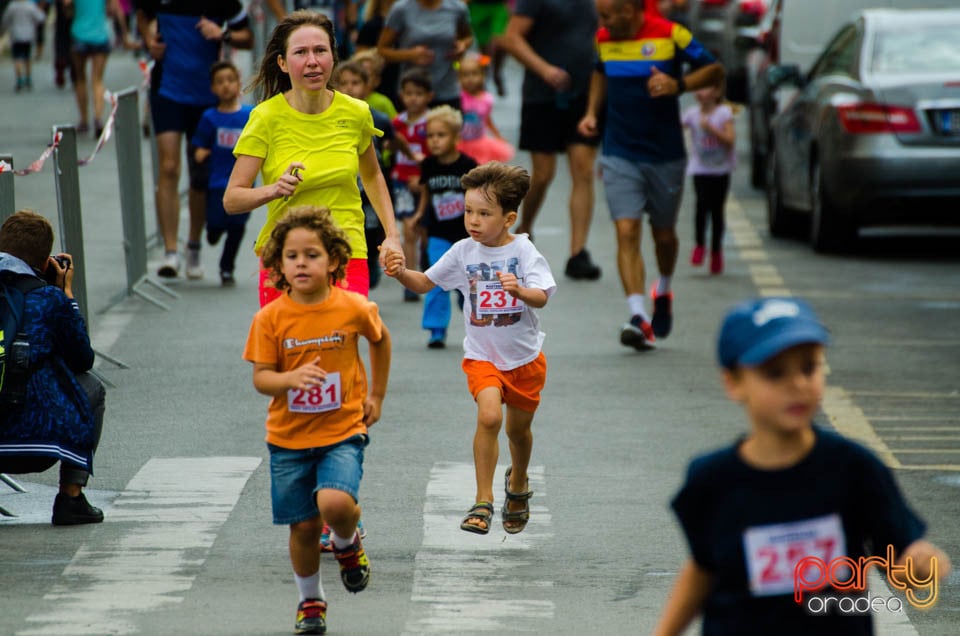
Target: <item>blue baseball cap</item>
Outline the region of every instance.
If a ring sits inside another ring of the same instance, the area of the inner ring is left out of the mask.
[[[813,343],[826,345],[830,336],[811,307],[805,302],[796,298],[763,298],[745,301],[733,307],[726,315],[721,326],[717,343],[717,353],[720,364],[729,370],[738,366],[756,366],[785,350],[796,345]]]

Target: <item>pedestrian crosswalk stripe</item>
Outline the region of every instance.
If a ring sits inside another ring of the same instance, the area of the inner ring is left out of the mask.
[[[116,538],[80,546],[56,585],[43,599],[51,601],[43,610],[28,617],[29,628],[17,632],[17,636],[34,636],[66,633],[78,635],[129,634],[138,632],[135,620],[137,614],[179,603],[199,572],[220,528],[232,511],[249,477],[262,461],[257,457],[200,457],[196,458],[153,458],[144,465],[114,502],[104,521],[126,526]],[[108,533],[100,532],[96,537],[102,539]]]
[[[460,521],[475,498],[475,473],[473,465],[468,463],[438,463],[433,466],[424,504],[423,543],[416,556],[411,608],[404,634],[491,632],[536,631],[553,618],[555,608],[551,592],[554,582],[546,580],[531,581],[517,575],[526,567],[533,565],[540,557],[542,547],[553,538],[550,513],[543,504],[546,492],[543,466],[531,466],[528,470],[531,491],[535,493],[531,501],[531,521],[522,533],[509,535],[503,531],[498,511],[494,516],[490,533],[486,535],[471,534],[460,529]],[[503,474],[507,466],[498,466],[494,484],[496,493],[502,492]]]

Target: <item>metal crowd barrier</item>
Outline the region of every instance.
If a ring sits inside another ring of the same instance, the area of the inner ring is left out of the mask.
[[[177,293],[147,275],[147,245],[141,151],[141,131],[138,100],[139,88],[131,87],[109,97],[115,105],[108,128],[113,127],[97,148],[115,131],[119,194],[126,268],[126,289],[113,299],[104,310],[125,298],[134,295],[167,311],[170,307],[145,293],[142,288],[147,285],[174,298],[180,298]],[[87,290],[80,188],[79,168],[91,162],[96,153],[82,160],[78,160],[76,128],[72,125],[54,125],[52,131],[52,141],[42,157],[24,170],[15,170],[12,155],[0,153],[0,224],[16,211],[15,176],[41,172],[45,158],[51,155],[60,228],[59,237],[63,251],[72,255],[76,266],[73,282],[73,291],[87,325],[91,325]],[[97,351],[100,357],[118,366],[126,368],[125,364]]]

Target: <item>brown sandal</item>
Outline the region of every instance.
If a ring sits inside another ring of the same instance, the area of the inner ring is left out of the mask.
[[[489,532],[494,511],[493,505],[488,502],[477,502],[468,512],[461,522],[461,529],[469,532],[486,535]],[[487,527],[481,527],[475,523],[467,523],[472,520],[483,521]]]
[[[512,466],[507,468],[505,475],[505,491],[506,499],[502,507],[501,514],[504,530],[510,534],[516,534],[524,530],[530,517],[530,511],[529,500],[534,492],[529,490],[529,478],[527,482],[528,491],[520,493],[515,493],[510,491],[510,478]],[[512,501],[521,501],[525,503],[524,508],[518,511],[513,511],[508,508],[508,504]],[[520,525],[508,526],[508,523]]]

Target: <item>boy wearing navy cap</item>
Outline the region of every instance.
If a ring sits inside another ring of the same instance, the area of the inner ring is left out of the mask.
[[[829,335],[809,305],[794,298],[765,298],[739,303],[725,317],[718,336],[717,351],[727,396],[743,405],[751,429],[733,445],[694,459],[688,469],[686,481],[672,503],[690,546],[691,556],[682,567],[654,634],[679,634],[699,612],[703,612],[703,634],[872,634],[871,613],[903,610],[901,597],[873,597],[865,590],[866,572],[871,566],[894,587],[907,590],[906,599],[916,607],[928,607],[936,601],[938,580],[948,575],[951,564],[945,554],[922,537],[927,527],[905,503],[890,470],[864,447],[812,424],[825,388],[824,350]]]

